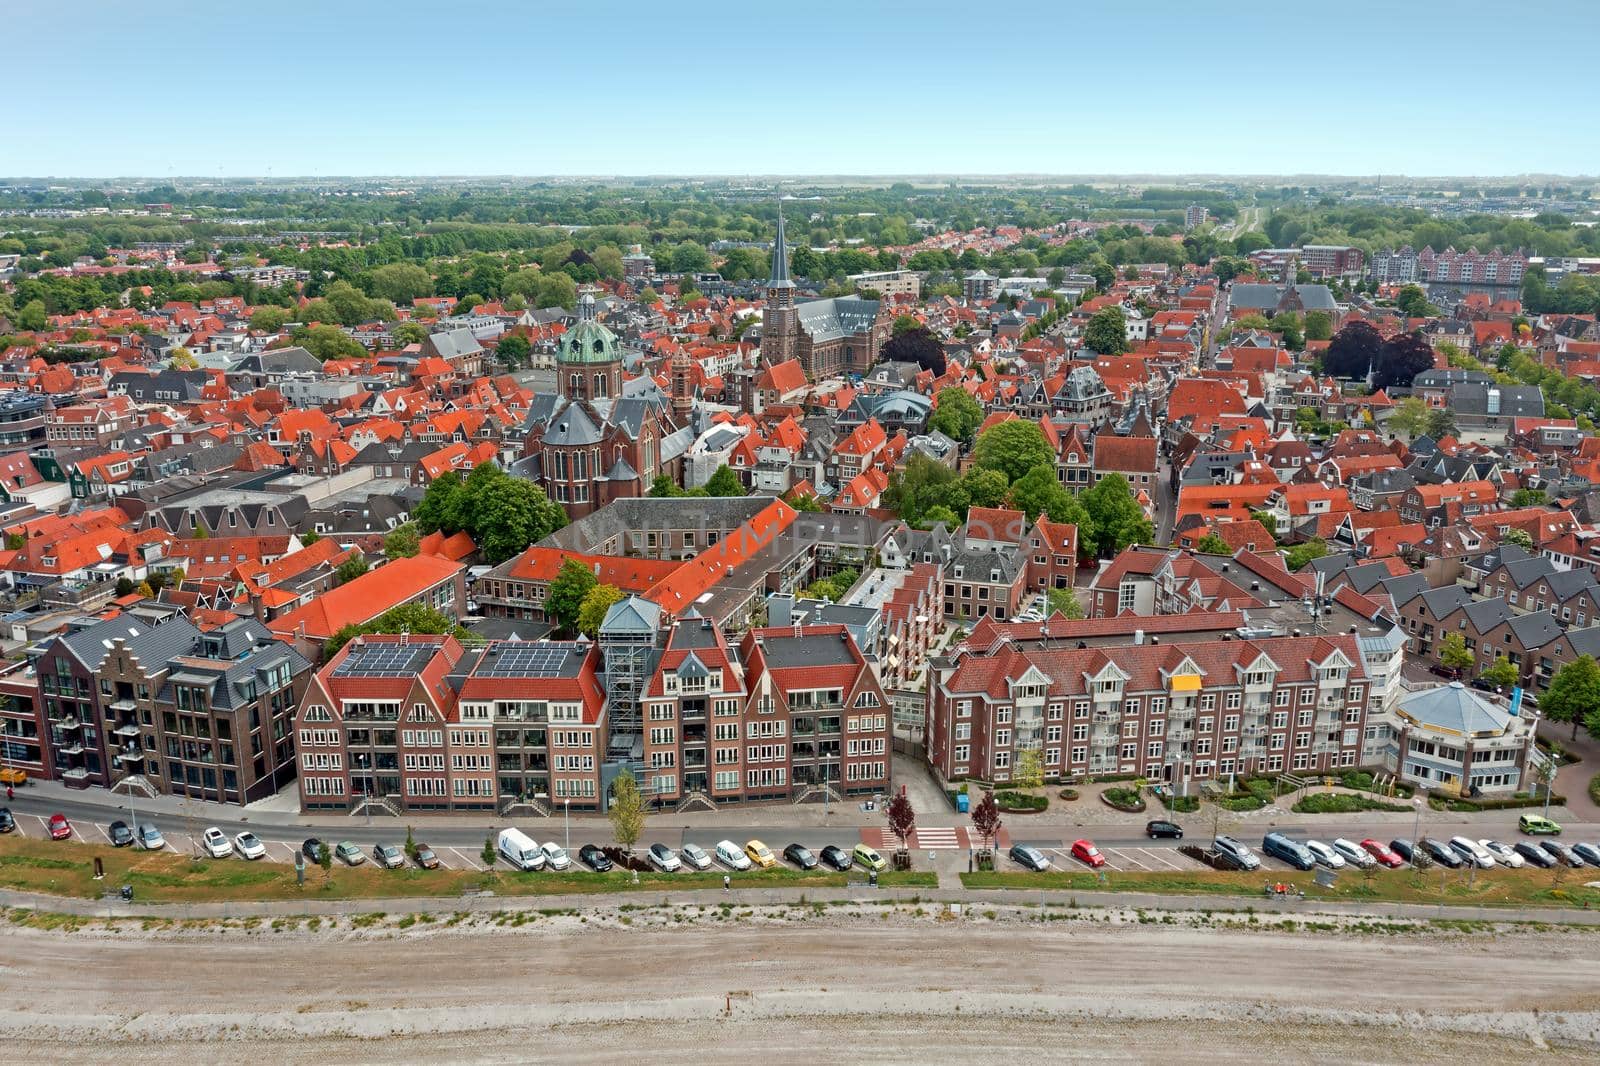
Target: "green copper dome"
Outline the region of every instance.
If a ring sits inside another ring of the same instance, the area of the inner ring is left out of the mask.
[[[621,357],[616,348],[616,337],[609,329],[595,319],[594,297],[586,292],[579,300],[579,320],[573,328],[562,335],[559,341],[557,359],[559,364],[595,364],[619,361]]]

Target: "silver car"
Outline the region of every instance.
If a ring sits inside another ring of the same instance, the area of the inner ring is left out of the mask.
[[[1457,836],[1450,839],[1450,845],[1463,860],[1481,869],[1493,868],[1497,862],[1495,855],[1477,841],[1463,836]]]
[[[1376,865],[1376,859],[1357,843],[1346,838],[1337,838],[1332,843],[1333,850],[1343,857],[1347,863],[1359,869],[1365,869]]]
[[[1335,870],[1344,868],[1346,864],[1344,857],[1338,852],[1328,845],[1316,840],[1307,840],[1304,845],[1310,850],[1319,865]]]

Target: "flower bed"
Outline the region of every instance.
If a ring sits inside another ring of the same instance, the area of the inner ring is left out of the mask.
[[[1079,794],[1077,790],[1072,788],[1063,788],[1058,793],[1058,799],[1065,801],[1072,801],[1079,798]]]
[[[1113,787],[1105,790],[1101,795],[1102,800],[1109,806],[1120,811],[1131,813],[1143,812],[1147,805],[1137,789],[1122,787]]]
[[[1316,793],[1302,797],[1292,808],[1296,813],[1353,813],[1371,811],[1404,812],[1412,809],[1409,804],[1386,803],[1360,795],[1345,793]]]
[[[1045,810],[1048,805],[1047,797],[1007,790],[995,792],[995,803],[999,810],[1010,813],[1034,813]]]

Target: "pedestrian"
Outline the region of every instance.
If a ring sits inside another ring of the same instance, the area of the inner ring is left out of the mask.
[[[8,783],[6,787],[6,796],[8,801],[14,800],[14,788],[12,784]]]
[[[724,887],[725,891],[731,891],[731,878],[728,874],[724,874]]]

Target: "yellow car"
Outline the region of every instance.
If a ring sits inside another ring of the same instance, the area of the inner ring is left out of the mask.
[[[745,854],[757,868],[763,869],[774,868],[777,864],[776,857],[764,843],[758,840],[750,840],[745,847]]]
[[[864,843],[855,845],[852,855],[856,864],[872,872],[884,871],[887,867],[887,863],[877,851]]]

